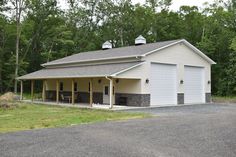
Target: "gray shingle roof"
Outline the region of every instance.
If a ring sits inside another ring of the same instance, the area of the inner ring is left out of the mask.
[[[144,54],[159,48],[169,45],[178,41],[181,41],[179,40],[169,40],[171,41],[167,41],[152,43],[143,45],[135,46],[131,46],[116,48],[105,50],[101,50],[86,52],[75,54],[61,59],[55,60],[41,65],[46,66],[62,64],[80,62],[92,60],[107,59],[112,58],[137,56],[144,55]]]
[[[43,79],[62,78],[71,78],[90,77],[98,77],[111,76],[111,75],[121,71],[132,67],[137,66],[143,62],[130,62],[128,63],[120,63],[95,65],[79,66],[73,67],[53,68],[47,68],[28,74],[17,78],[20,80],[35,79]]]

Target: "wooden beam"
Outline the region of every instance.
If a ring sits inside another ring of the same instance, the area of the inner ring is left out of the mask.
[[[56,80],[56,102],[58,105],[59,101],[59,80]]]
[[[75,94],[74,89],[74,79],[72,79],[72,105],[74,105]]]
[[[45,88],[46,84],[46,80],[43,80],[42,94],[42,101],[45,102],[45,92],[46,94],[45,90],[46,86]]]
[[[110,86],[109,91],[110,89],[109,94],[109,95],[110,99],[109,97],[110,103],[110,109],[114,108],[113,107],[113,80],[111,77],[110,82]]]
[[[20,95],[20,100],[23,100],[23,80],[19,81],[21,82],[21,86]]]
[[[34,80],[31,80],[31,100],[33,103],[34,97]]]
[[[93,88],[92,79],[90,79],[89,83],[90,81],[90,100],[89,103],[90,101],[90,105],[92,108],[93,100]]]

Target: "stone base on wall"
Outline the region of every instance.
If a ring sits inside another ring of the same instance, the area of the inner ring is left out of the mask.
[[[89,99],[90,93],[88,92],[78,92],[78,102],[81,103],[79,102],[84,103],[89,103]],[[93,103],[97,103],[102,104],[103,102],[103,93],[99,92],[93,92]]]
[[[177,93],[177,98],[178,104],[184,104],[184,93]]]
[[[134,106],[142,107],[146,106],[150,106],[150,94],[137,94],[121,93],[115,93],[115,104],[119,105]],[[126,104],[120,104],[121,99],[125,99],[126,100]]]
[[[56,101],[56,91],[51,90],[47,90],[45,93],[46,97],[46,100],[49,101]]]
[[[120,93],[115,93],[115,104],[120,105],[132,106],[145,107],[150,106],[150,94],[138,94]],[[75,93],[77,100],[74,101],[77,103],[89,103],[89,92],[75,92]],[[101,92],[93,92],[93,102],[96,103],[103,104],[103,93]],[[46,90],[46,100],[49,101],[56,101],[56,91],[52,90],[48,90],[47,92]],[[184,93],[179,93],[178,92],[177,97],[178,104],[184,104]],[[208,103],[212,102],[211,95],[211,93],[205,93],[205,99],[206,103]],[[62,91],[64,92],[59,92],[59,94],[60,95],[62,94],[65,96],[67,95],[71,95],[71,92],[67,91]],[[123,102],[123,104],[120,104],[122,98]],[[62,101],[60,96],[60,98],[59,100]]]
[[[103,93],[99,92],[94,92],[93,95],[93,103],[97,103],[95,104],[99,103],[97,104],[103,104]]]
[[[178,104],[184,104],[184,93],[178,93],[177,96]],[[205,93],[205,102],[208,103],[212,102],[211,93]]]
[[[89,103],[89,92],[75,92],[75,98],[77,98],[77,100],[75,100],[75,103]],[[93,92],[93,102],[96,103],[102,104],[103,102],[103,93],[97,92]],[[46,100],[49,101],[56,101],[56,91],[52,90],[48,90],[47,92],[46,90]],[[60,90],[59,95],[59,100],[62,101],[61,98],[61,94],[65,95],[63,96],[71,95],[71,92],[69,91],[65,91],[61,92]]]
[[[205,99],[206,103],[208,103],[212,102],[211,93],[205,93]]]
[[[89,103],[89,93],[87,92],[79,92],[78,95],[78,102],[83,103]]]

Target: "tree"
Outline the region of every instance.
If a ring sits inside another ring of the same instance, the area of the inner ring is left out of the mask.
[[[4,50],[6,43],[6,29],[5,27],[7,22],[6,18],[2,15],[0,15],[0,93],[4,92],[3,91],[3,80],[2,75],[3,71],[4,55]]]
[[[228,70],[227,68],[227,73],[231,79],[229,80],[228,84],[229,88],[229,92],[228,95],[236,95],[236,36],[233,40],[231,45],[230,48],[234,50],[230,53],[229,66]]]
[[[58,36],[57,32],[55,31],[59,25],[64,24],[64,20],[61,16],[62,12],[60,12],[57,6],[57,1],[55,0],[31,0],[26,2],[26,6],[28,11],[27,16],[27,17],[24,21],[24,23],[22,28],[22,32],[24,32],[27,43],[23,59],[29,60],[28,61],[31,66],[27,67],[29,68],[26,70],[31,72],[39,69],[42,62],[46,62],[48,58],[45,58],[45,53],[48,52],[53,49],[55,45],[51,42],[54,37],[54,36]]]
[[[24,10],[25,0],[10,0],[11,3],[15,12],[16,28],[16,48],[15,52],[16,56],[15,63],[15,77],[14,75],[15,79],[14,88],[14,92],[17,93],[17,80],[19,68],[19,44],[20,40],[21,26],[22,11]]]
[[[164,8],[164,10],[168,9],[172,2],[172,0],[146,0],[146,4],[150,6],[153,10],[153,11],[157,11],[155,10],[159,7],[163,10]]]

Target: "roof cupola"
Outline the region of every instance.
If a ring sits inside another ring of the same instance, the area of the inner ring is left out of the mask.
[[[104,44],[103,42],[102,48],[103,50],[110,49],[112,48],[112,44],[108,41],[107,40]]]
[[[146,44],[146,39],[141,35],[139,35],[135,40],[135,45],[141,45]]]

